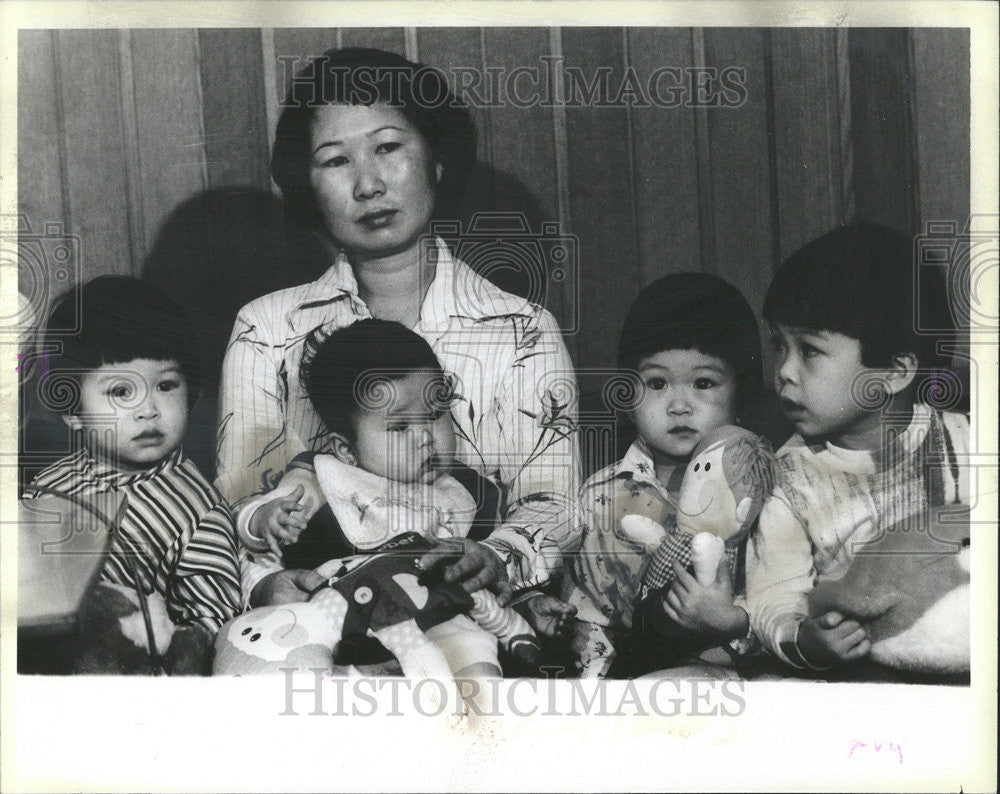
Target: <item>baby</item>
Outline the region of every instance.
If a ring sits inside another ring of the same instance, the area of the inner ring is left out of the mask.
[[[498,516],[499,498],[495,485],[453,460],[456,446],[454,425],[449,408],[452,386],[427,342],[400,324],[367,318],[333,333],[322,341],[312,339],[302,374],[310,399],[327,429],[329,453],[303,453],[291,461],[277,489],[245,505],[238,518],[239,537],[249,549],[278,556],[286,567],[317,570],[325,576],[335,575],[344,558],[371,553],[388,541],[410,532],[428,539],[484,537],[492,530]],[[476,622],[462,614],[426,631],[442,650],[454,674],[471,677],[501,675],[495,633],[518,663],[532,668],[540,650],[532,628],[515,611],[502,609],[491,592],[482,589],[471,594],[476,606],[469,612]]]

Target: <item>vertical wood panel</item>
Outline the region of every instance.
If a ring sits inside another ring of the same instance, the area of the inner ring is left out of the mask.
[[[59,31],[56,36],[61,82],[62,131],[67,161],[66,178],[72,231],[81,238],[81,255],[83,272],[86,278],[107,273],[130,274],[133,270],[133,255],[129,243],[129,196],[123,164],[126,154],[123,130],[119,76],[118,33],[111,31]]]
[[[765,31],[748,29],[734,30],[705,30],[706,64],[721,69],[730,65],[746,69],[747,101],[739,107],[708,108],[712,202],[714,210],[714,270],[739,288],[754,309],[760,311],[775,260],[772,242],[773,227],[771,169],[768,144],[767,101],[764,50]]]
[[[920,194],[921,228],[927,221],[950,220],[956,222],[961,230],[969,216],[970,184],[970,137],[968,121],[970,117],[970,46],[968,29],[917,29],[910,32],[913,44],[916,92],[916,123]]]
[[[285,99],[294,73],[305,67],[306,61],[310,58],[321,55],[328,50],[338,47],[340,38],[338,30],[333,28],[312,28],[308,29],[275,29],[273,33],[277,86],[268,87],[267,100],[271,102],[280,102]],[[282,63],[281,57],[299,59]]]
[[[907,33],[902,29],[873,29],[851,28],[849,35],[854,155],[854,175],[858,219],[881,223],[908,234],[916,233],[919,214],[917,207],[918,194],[915,140],[913,125],[913,73],[909,59]]]
[[[659,79],[653,76],[656,70],[665,67],[683,68],[692,63],[691,32],[684,30],[638,28],[628,30],[631,57],[630,61],[643,85],[648,87],[650,79],[657,80],[650,93],[657,92],[650,107],[633,109],[633,166],[635,182],[639,261],[641,280],[644,284],[669,273],[701,269],[695,127],[694,112],[684,102],[675,107],[661,107],[674,101],[669,91],[675,83],[668,73]]]
[[[138,138],[137,104],[135,94],[135,84],[133,72],[131,30],[121,30],[118,37],[119,57],[119,78],[121,90],[120,104],[122,113],[122,128],[125,150],[122,164],[125,174],[129,215],[129,241],[133,264],[132,271],[138,276],[141,261],[147,249],[145,241],[146,233],[143,202],[140,183],[140,148]]]
[[[490,124],[493,111],[476,100],[482,93],[482,88],[475,83],[476,79],[483,80],[483,64],[482,38],[479,28],[426,28],[417,31],[417,49],[421,62],[444,70],[454,91],[459,88],[453,76],[458,73],[466,88],[460,91],[459,98],[464,99],[470,110],[477,131],[477,158],[480,164],[470,176],[464,203],[465,217],[470,217],[474,212],[494,209],[492,173],[486,165],[490,160]],[[462,76],[467,69],[469,77]]]
[[[149,252],[158,229],[171,210],[204,188],[205,142],[202,138],[200,97],[196,37],[193,31],[152,31],[139,29],[131,32],[135,112],[140,160],[139,183],[145,229],[145,251]]]
[[[586,100],[581,91],[575,99],[582,105],[574,108],[574,97],[567,96],[570,201],[574,232],[579,240],[581,281],[584,286],[581,295],[580,315],[583,320],[578,340],[578,367],[612,367],[615,361],[615,346],[622,319],[638,288],[639,272],[633,228],[633,210],[628,175],[629,163],[627,142],[628,122],[625,107],[600,107]],[[613,99],[623,78],[623,41],[620,29],[563,29],[563,44],[566,68],[580,67],[586,82],[594,80],[600,66],[609,68],[606,93]]]
[[[58,110],[60,102],[52,32],[47,31],[21,30],[18,35],[18,211],[22,213],[32,233],[44,234],[47,224],[63,224],[64,230],[70,231],[67,207],[64,201],[65,177]],[[75,279],[80,263],[74,261],[68,272],[62,266],[22,250],[19,263],[19,290],[37,302],[34,306],[40,317],[46,310],[44,303],[69,286],[70,279]],[[55,278],[59,273],[65,273],[64,279]]]
[[[495,187],[495,199],[498,209],[513,209],[502,178],[508,175],[513,176],[527,188],[540,214],[533,221],[554,222],[558,220],[553,136],[552,107],[542,107],[538,100],[521,107],[521,99],[538,98],[546,90],[544,85],[537,86],[532,76],[525,73],[526,77],[505,81],[505,95],[502,107],[490,108],[488,115],[492,148],[492,163],[500,178]],[[503,68],[503,75],[510,76],[517,67],[528,67],[544,81],[547,75],[541,56],[548,54],[548,34],[544,29],[489,29],[484,33],[486,66]]]
[[[492,158],[490,173],[493,204],[498,212],[522,214],[530,234],[568,234],[569,230],[558,225],[560,221],[552,102],[542,103],[549,92],[551,70],[541,58],[549,54],[549,33],[543,29],[505,29],[484,30],[484,64],[488,69],[502,69],[503,87],[500,97],[491,96],[492,91],[484,91],[484,100],[503,103],[484,113]],[[545,269],[537,274],[524,273],[520,286],[514,278],[500,285],[541,303],[554,314],[568,335],[572,335],[578,322],[574,309],[578,284],[574,277],[561,281],[553,278],[553,272],[566,273],[549,261],[535,263]]]
[[[565,215],[580,238],[582,307],[546,300],[564,326],[582,318],[578,364],[597,367],[611,363],[621,317],[639,286],[671,270],[709,268],[734,281],[758,310],[775,261],[851,214],[855,181],[858,216],[916,232],[919,213],[924,220],[966,219],[969,187],[969,32],[962,30],[759,30],[420,28],[408,41],[405,29],[277,29],[265,39],[255,30],[133,30],[128,50],[116,31],[22,31],[19,36],[19,208],[34,226],[62,219],[82,240],[84,277],[132,270],[172,208],[201,189],[240,185],[269,188],[267,103],[277,103],[290,76],[277,62],[279,55],[313,56],[339,44],[415,50],[422,61],[441,67],[502,68],[543,65],[539,57],[559,50],[591,80],[601,67],[611,67],[610,90],[620,83],[626,57],[641,81],[660,65],[744,66],[747,70],[747,103],[740,108],[546,107],[473,103],[481,155],[464,213],[494,209],[525,211],[533,227]],[[560,195],[560,157],[565,163],[565,191]],[[565,129],[565,150],[558,149],[558,130]],[[264,70],[264,58],[274,58],[275,71]],[[840,73],[838,58],[849,66],[849,76]]]
[[[840,133],[835,31],[825,29],[781,30],[771,31],[777,180],[779,239],[779,260],[783,260],[803,245],[846,220],[842,217]]]
[[[403,28],[341,28],[342,47],[370,47],[384,49],[404,55],[406,47],[405,40],[405,33]]]
[[[254,186],[267,191],[270,187],[268,160],[267,121],[264,109],[265,95],[260,37],[260,31],[237,29],[202,29],[197,32],[199,41],[205,144],[210,187]]]
[[[703,270],[707,272],[715,272],[715,221],[712,194],[712,163],[709,133],[709,110],[694,100],[689,92],[683,96],[695,109],[695,139],[699,243],[700,256]],[[692,59],[692,70],[704,70],[706,63],[705,35],[703,29],[693,29],[691,33]]]

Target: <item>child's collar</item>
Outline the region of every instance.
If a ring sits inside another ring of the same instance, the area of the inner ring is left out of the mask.
[[[914,403],[912,416],[906,427],[893,437],[889,444],[876,450],[859,450],[849,449],[826,442],[819,448],[824,450],[848,466],[849,470],[863,472],[885,471],[914,454],[926,438],[933,418],[933,411],[924,403]],[[892,421],[890,416],[886,422]]]
[[[91,475],[101,480],[110,486],[117,488],[152,479],[174,468],[184,460],[182,447],[178,446],[158,463],[154,467],[135,472],[125,472],[116,468],[106,461],[96,458],[85,447],[81,451]]]
[[[667,485],[660,481],[656,476],[655,465],[649,446],[642,438],[638,438],[630,447],[623,458],[619,462],[615,472],[617,476],[627,475],[637,482],[647,483],[654,486],[666,495],[672,495]],[[683,465],[678,464],[678,485],[684,469]]]

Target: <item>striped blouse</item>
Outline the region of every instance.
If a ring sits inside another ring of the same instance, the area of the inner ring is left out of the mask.
[[[39,474],[25,492],[24,499],[42,495],[38,488],[46,488],[67,495],[86,496],[99,493],[122,492],[128,497],[126,510],[101,574],[101,580],[133,587],[137,585],[125,555],[133,556],[144,593],[156,592],[164,598],[170,618],[178,625],[200,625],[214,634],[223,623],[240,612],[240,577],[236,538],[231,512],[221,496],[179,448],[152,469],[135,473],[123,473],[91,457],[85,448],[54,463]]]
[[[444,242],[438,239],[435,279],[428,287],[414,331],[428,342],[456,386],[451,406],[458,439],[458,460],[497,484],[503,495],[502,524],[486,542],[501,556],[514,586],[526,586],[549,579],[562,563],[562,550],[572,544],[576,530],[569,515],[579,483],[574,370],[557,324],[545,309],[499,289],[452,255]],[[329,332],[372,315],[359,296],[356,278],[343,253],[318,281],[263,296],[240,310],[223,364],[218,439],[218,487],[238,510],[252,496],[272,490],[292,458],[304,451],[324,452],[327,435],[306,394],[299,372],[306,337],[314,331]],[[255,554],[244,568],[245,595],[265,575],[281,568],[278,560]]]

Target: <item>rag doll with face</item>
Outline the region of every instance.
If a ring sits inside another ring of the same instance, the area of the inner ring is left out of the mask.
[[[622,517],[622,532],[645,547],[650,556],[642,574],[642,582],[633,620],[633,632],[616,665],[618,674],[634,675],[670,665],[719,644],[720,638],[711,632],[701,631],[675,619],[679,602],[696,587],[716,587],[736,595],[732,604],[742,610],[743,550],[762,507],[774,484],[774,456],[767,440],[741,428],[729,425],[717,428],[706,435],[692,453],[679,493],[675,526],[669,531],[650,519],[633,514]]]

